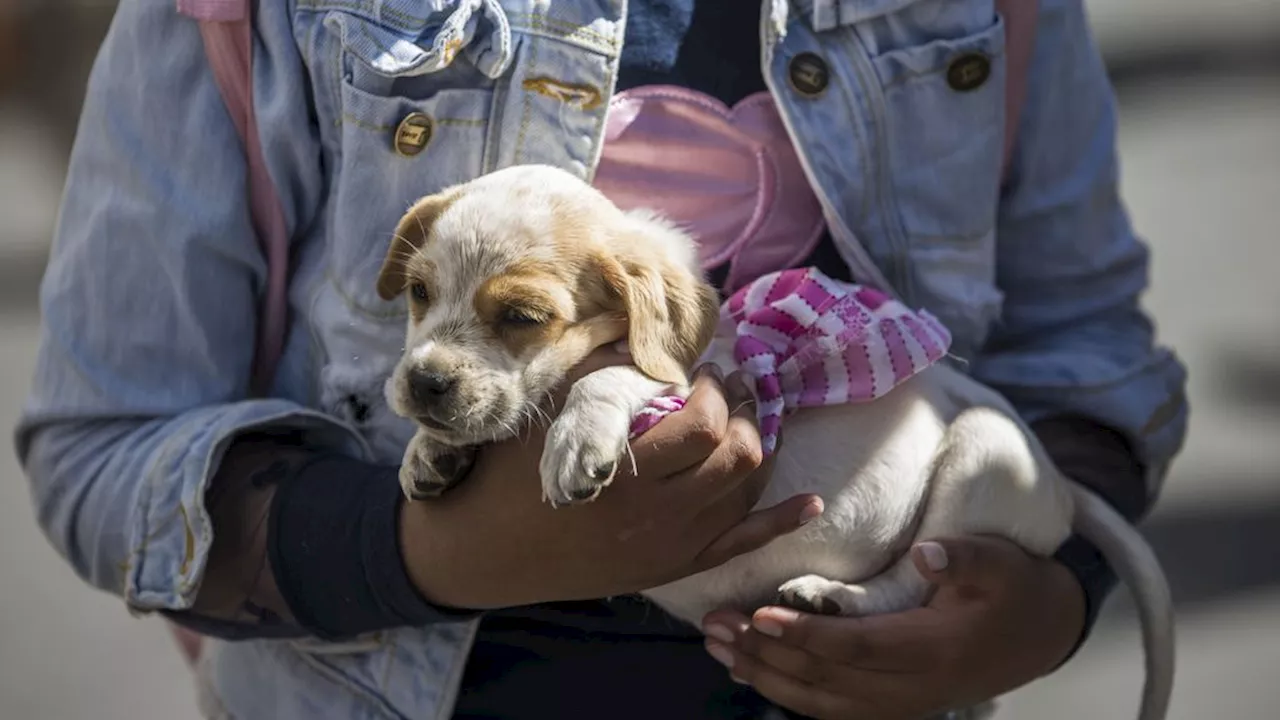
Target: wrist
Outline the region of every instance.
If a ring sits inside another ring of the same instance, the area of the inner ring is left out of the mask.
[[[1056,668],[1075,652],[1086,633],[1085,629],[1088,622],[1088,601],[1083,587],[1079,579],[1071,570],[1060,563],[1054,562],[1051,566],[1051,576],[1050,585],[1054,600],[1055,614],[1053,625],[1060,628],[1052,646],[1056,649],[1052,667]]]
[[[488,540],[484,531],[457,514],[449,498],[415,502],[406,501],[402,493],[399,507],[398,547],[408,582],[425,602],[448,613],[471,614],[508,607],[547,601],[529,596],[530,587],[509,569],[511,565]]]
[[[426,602],[442,608],[480,607],[476,597],[465,589],[465,578],[460,586],[454,562],[458,555],[450,537],[447,518],[443,513],[435,512],[425,503],[409,502],[402,496],[399,501],[397,541],[406,576],[418,595]]]
[[[1096,622],[1101,609],[1117,581],[1113,571],[1095,547],[1081,536],[1071,536],[1052,557],[1073,585],[1081,612],[1078,616],[1079,622],[1071,625],[1076,631],[1074,643],[1058,665],[1068,662],[1087,640]]]
[[[1097,493],[1133,523],[1148,511],[1150,499],[1146,493],[1143,468],[1123,435],[1083,417],[1062,416],[1040,420],[1032,428],[1063,475]],[[1080,536],[1072,536],[1053,556],[1074,578],[1084,600],[1084,616],[1075,645],[1062,661],[1067,662],[1086,641],[1095,624],[1101,608],[1117,581],[1116,576],[1097,548]]]

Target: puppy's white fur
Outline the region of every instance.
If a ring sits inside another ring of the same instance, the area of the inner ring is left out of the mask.
[[[878,614],[919,606],[927,596],[928,586],[912,564],[907,551],[919,539],[974,534],[999,534],[1038,556],[1051,554],[1070,534],[1079,501],[1086,519],[1080,522],[1138,594],[1146,630],[1149,675],[1142,718],[1163,717],[1172,667],[1167,587],[1140,537],[1101,502],[1077,489],[1059,473],[1035,437],[1004,397],[944,364],[926,370],[875,402],[804,409],[787,417],[774,475],[757,507],[767,507],[799,493],[817,493],[825,499],[825,514],[802,529],[720,566],[644,593],[674,616],[695,624],[709,611],[732,606],[748,611],[778,599],[799,607],[845,615]],[[644,213],[621,214],[599,194],[568,174],[544,166],[507,169],[447,192],[452,202],[440,212],[411,212],[401,230],[422,222],[421,241],[393,250],[383,275],[390,294],[413,278],[415,257],[427,257],[441,278],[440,305],[410,320],[406,353],[396,375],[408,373],[422,357],[452,344],[458,367],[480,379],[487,391],[474,393],[476,424],[446,434],[426,428],[410,447],[409,454],[430,457],[439,445],[483,442],[513,433],[535,404],[593,347],[621,333],[616,321],[568,348],[562,335],[513,354],[475,319],[471,302],[482,282],[523,257],[542,256],[580,272],[593,272],[591,263],[563,258],[568,242],[659,269],[661,278],[632,272],[628,286],[614,290],[656,293],[660,302],[593,308],[597,313],[623,312],[634,351],[638,339],[645,353],[694,345],[726,372],[733,371],[731,327],[712,338],[707,331],[716,324],[703,291],[690,292],[688,285],[703,285],[692,239],[658,218]],[[540,468],[545,497],[557,504],[593,499],[625,458],[630,420],[648,400],[664,392],[684,391],[684,375],[697,355],[686,352],[664,363],[647,356],[638,368],[612,367],[576,382],[560,415],[550,426]],[[645,318],[636,313],[672,313],[680,303],[691,304],[675,337],[636,338],[637,325],[670,318]],[[574,324],[590,323],[580,280],[566,277],[563,313]],[[392,397],[398,410],[411,417],[422,414],[403,393]],[[452,335],[440,333],[441,323],[451,323]],[[414,468],[405,489],[412,492]]]

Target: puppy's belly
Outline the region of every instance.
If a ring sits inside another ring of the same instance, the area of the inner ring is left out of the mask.
[[[805,527],[720,566],[643,593],[672,615],[696,625],[707,612],[728,607],[748,611],[775,602],[780,585],[799,576],[814,574],[842,582],[856,582],[877,574],[909,547],[928,486],[932,462],[949,420],[946,403],[937,404],[928,384],[912,381],[880,400],[869,404],[806,408],[784,419],[782,444],[771,482],[756,508],[768,507],[801,493],[818,493],[825,500],[825,514]]]

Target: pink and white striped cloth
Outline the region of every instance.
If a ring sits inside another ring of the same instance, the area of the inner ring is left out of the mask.
[[[776,449],[782,417],[801,407],[874,401],[944,357],[952,339],[946,328],[927,311],[915,311],[875,289],[833,280],[814,268],[796,268],[766,275],[742,288],[721,308],[721,326],[716,343],[732,337],[734,362],[754,384],[764,452],[771,455]],[[634,418],[630,436],[638,437],[685,403],[678,397],[656,398]]]

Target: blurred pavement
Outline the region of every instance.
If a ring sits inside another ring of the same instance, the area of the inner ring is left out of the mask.
[[[1120,50],[1161,47],[1192,34],[1219,39],[1257,32],[1262,18],[1279,18],[1280,3],[1254,0],[1214,3],[1218,25],[1203,20],[1191,2],[1172,3],[1163,21],[1151,21],[1153,0],[1129,4],[1096,2],[1095,20],[1114,63],[1123,116],[1121,138],[1124,189],[1136,226],[1154,249],[1153,288],[1146,299],[1158,322],[1162,341],[1173,345],[1191,368],[1192,433],[1168,481],[1162,502],[1144,529],[1166,564],[1179,606],[1180,667],[1172,720],[1267,720],[1280,714],[1280,492],[1280,280],[1280,63],[1246,56],[1223,64],[1196,51],[1194,63]],[[15,720],[194,719],[188,673],[157,620],[131,618],[116,598],[86,589],[40,535],[33,518],[26,486],[6,436],[0,444],[0,623],[0,718]],[[62,179],[60,165],[66,153],[60,131],[0,100],[0,391],[0,428],[11,428],[31,376],[38,330],[34,297]],[[1141,649],[1123,591],[1113,597],[1092,640],[1067,667],[1005,699],[1001,720],[1123,719],[1133,717],[1141,675]]]

